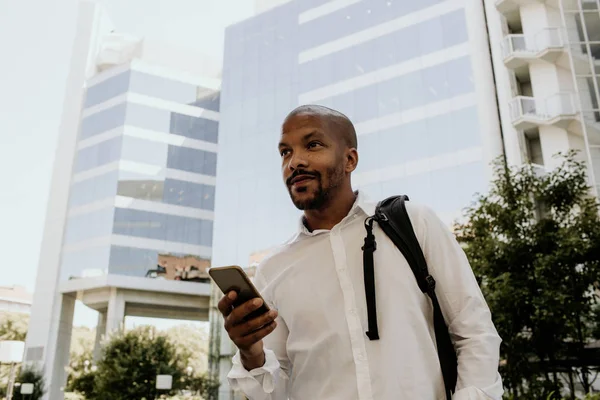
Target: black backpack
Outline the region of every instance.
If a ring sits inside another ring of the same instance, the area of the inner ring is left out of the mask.
[[[376,249],[376,242],[373,233],[373,223],[377,222],[381,228],[403,254],[411,268],[421,291],[429,296],[433,304],[434,318],[434,326],[438,355],[445,386],[447,399],[450,399],[455,389],[457,378],[457,358],[435,291],[435,280],[429,273],[425,258],[416,236],[404,203],[409,200],[407,196],[393,196],[382,201],[378,204],[374,215],[369,217],[364,221],[367,234],[364,241],[363,252],[364,279],[368,316],[368,330],[366,334],[370,340],[379,340],[377,321],[374,270],[373,253]]]

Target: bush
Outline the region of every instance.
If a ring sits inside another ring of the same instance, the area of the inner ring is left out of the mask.
[[[91,373],[94,377],[93,384],[93,396],[87,395],[88,399],[110,400],[153,399],[160,394],[172,395],[180,388],[183,368],[174,347],[165,336],[158,334],[153,327],[142,327],[127,332],[114,335],[104,347],[101,361],[97,364],[97,372]],[[173,375],[173,389],[167,392],[163,391],[159,392],[155,387],[156,375]],[[88,384],[86,380],[84,387]]]
[[[45,384],[45,380],[42,372],[34,367],[26,367],[22,369],[17,378],[16,381],[19,385],[25,383],[30,383],[34,384],[34,390],[33,394],[29,395],[22,395],[20,392],[20,387],[16,386],[13,395],[13,400],[38,400],[42,398],[46,391]]]

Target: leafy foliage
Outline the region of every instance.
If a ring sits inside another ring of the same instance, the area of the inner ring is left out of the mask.
[[[561,165],[551,172],[542,173],[531,165],[510,169],[499,159],[495,165],[495,177],[489,194],[479,196],[475,204],[466,211],[466,222],[455,227],[458,239],[463,245],[492,312],[496,326],[503,341],[501,348],[503,382],[509,394],[517,399],[537,399],[562,392],[558,372],[564,359],[581,359],[585,345],[595,338],[600,326],[597,286],[600,281],[600,223],[596,199],[590,198],[584,164],[576,160],[576,153],[572,152],[561,156]],[[583,365],[579,371],[568,367],[567,371],[572,377],[577,372],[584,390],[589,392],[590,382],[587,367]]]
[[[34,389],[32,395],[22,395],[16,386],[13,397],[14,400],[37,400],[41,399],[44,394],[46,390],[44,377],[41,371],[33,367],[25,367],[27,368],[22,368],[15,382],[20,384],[25,383],[30,383],[34,385]]]
[[[165,336],[160,334],[152,327],[141,327],[133,330],[113,335],[103,349],[103,354],[94,377],[94,396],[87,395],[88,399],[92,399],[99,393],[103,400],[153,399],[160,393],[155,387],[156,375],[173,375],[173,390],[165,394],[175,394],[176,390],[180,388],[182,383],[182,360],[176,355],[176,351],[172,343]]]
[[[208,370],[208,331],[201,329],[189,324],[183,324],[172,327],[165,331],[165,334],[174,345],[177,356],[181,358],[182,362],[186,368],[190,368],[192,374]]]
[[[90,373],[92,368],[93,351],[95,339],[95,330],[85,327],[74,327],[72,333],[70,356],[70,361],[67,370],[68,376],[67,380],[66,391],[77,391],[81,393],[92,393],[94,378]]]
[[[197,376],[186,377],[184,381],[184,388],[188,391],[195,395],[199,395],[205,400],[218,400],[218,389],[220,385],[219,381],[209,376],[210,375],[206,373],[201,375]]]
[[[17,341],[25,341],[29,319],[29,315],[20,313],[5,312],[0,315],[0,341],[12,340]]]

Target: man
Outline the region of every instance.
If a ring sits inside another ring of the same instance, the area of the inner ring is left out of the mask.
[[[441,400],[446,398],[443,380],[435,344],[432,306],[428,297],[422,293],[406,260],[378,226],[374,231],[379,246],[374,254],[380,340],[370,341],[366,336],[367,316],[361,248],[365,234],[364,220],[374,213],[376,203],[369,202],[351,187],[351,175],[358,163],[356,131],[349,119],[339,112],[320,106],[301,106],[290,113],[284,121],[279,147],[283,177],[295,206],[304,212],[298,233],[258,267],[254,282],[273,311],[249,321],[243,318],[262,303],[257,299],[232,309],[236,294],[232,292],[223,297],[219,304],[228,334],[239,349],[228,377],[232,387],[241,389],[250,399],[293,400],[384,400],[388,399]],[[437,280],[436,292],[458,356],[458,380],[453,400],[501,399],[503,391],[498,369],[500,339],[492,323],[490,314],[463,251],[441,221],[428,208],[407,202],[408,212],[432,274]]]

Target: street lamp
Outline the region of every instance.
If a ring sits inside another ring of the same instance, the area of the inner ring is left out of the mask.
[[[21,341],[0,341],[0,363],[7,363],[11,364],[11,366],[8,384],[7,393],[7,400],[12,400],[13,394],[14,385],[16,368],[16,364],[22,362],[24,351],[24,347],[25,343]]]

